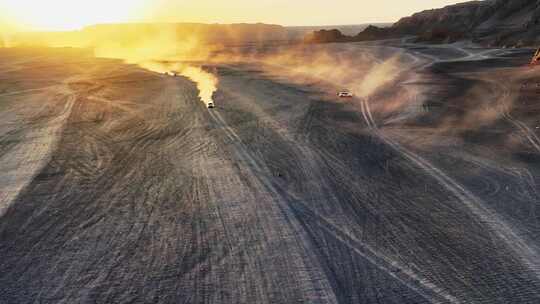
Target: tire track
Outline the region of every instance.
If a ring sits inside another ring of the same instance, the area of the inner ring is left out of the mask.
[[[0,97],[6,97],[10,96],[21,95],[29,93],[41,92],[56,88],[58,86],[50,86],[46,87],[33,89],[22,90],[4,93],[0,94]]]
[[[1,184],[0,199],[0,217],[5,213],[7,209],[16,198],[20,191],[26,187],[46,164],[51,157],[51,153],[59,142],[62,131],[71,113],[74,104],[77,98],[76,94],[66,87],[60,90],[65,94],[66,99],[63,106],[57,116],[50,119],[42,125],[33,127],[22,135],[26,142],[21,143],[14,147],[6,154],[0,156],[0,168],[4,169],[3,173],[0,177]]]
[[[540,153],[540,139],[533,130],[524,123],[521,121],[515,118],[509,113],[505,111],[503,114],[506,120],[507,120],[515,126],[527,139],[533,148],[539,153]]]
[[[420,156],[410,151],[395,141],[384,135],[377,127],[369,108],[369,100],[365,99],[362,102],[362,109],[364,117],[369,118],[366,122],[373,133],[379,137],[384,142],[435,179],[440,184],[448,190],[466,206],[480,221],[486,225],[496,234],[498,238],[504,241],[510,249],[516,253],[520,258],[522,262],[540,278],[540,255],[521,238],[518,233],[499,216],[494,212],[487,208],[480,199],[441,170]]]
[[[268,179],[263,177],[268,175],[269,170],[261,165],[251,156],[238,135],[224,120],[218,112],[210,111],[210,115],[219,126],[223,129],[230,140],[234,143],[237,148],[235,151],[239,154],[240,158],[247,163],[253,175],[263,186],[266,191],[273,197],[279,208],[285,217],[288,224],[294,232],[295,238],[300,238],[297,244],[310,247],[311,243],[308,237],[298,221],[294,212],[285,201],[280,192],[276,190],[274,186]],[[313,277],[306,281],[311,285],[306,292],[313,295],[307,297],[314,299],[321,299],[315,303],[338,303],[336,297],[330,284],[322,273],[315,273],[315,280]],[[305,264],[303,267],[307,272],[309,268],[304,261],[298,260],[299,265]],[[308,259],[313,263],[318,263],[316,258],[312,256]],[[311,272],[318,272],[317,269],[321,270],[322,266],[309,270]],[[304,273],[305,276],[311,277],[314,274]],[[312,253],[316,251],[307,249],[306,253],[310,252]]]
[[[503,109],[501,111],[504,118],[518,129],[526,138],[534,149],[540,154],[540,139],[533,130],[524,123],[511,115],[510,110],[512,103],[511,99],[512,95],[510,90],[507,85],[499,81],[491,80],[486,80],[502,90],[502,95],[499,99],[499,103],[502,104]]]
[[[324,217],[317,215],[301,202],[296,201],[295,204],[291,204],[292,208],[306,217],[312,219],[315,224],[321,228],[338,241],[344,244],[344,245],[376,267],[431,302],[432,303],[463,303],[450,294],[445,290],[430,282],[425,278],[418,275],[412,270],[397,262],[389,259],[375,250],[365,243],[357,239],[349,233],[343,230],[337,225],[328,220]]]
[[[280,185],[262,177],[267,175],[268,170],[260,165],[258,161],[247,152],[247,148],[243,146],[242,141],[236,132],[229,127],[219,113],[210,110],[211,116],[226,132],[231,141],[238,143],[238,153],[242,154],[242,159],[247,162],[255,176],[276,199],[275,199],[293,227],[301,236],[303,244],[310,244],[312,241],[305,234],[300,224],[305,217],[312,219],[316,224],[330,235],[337,241],[349,248],[355,253],[364,258],[378,269],[389,275],[400,282],[405,286],[418,294],[432,303],[450,303],[457,304],[461,302],[456,298],[428,280],[417,276],[413,271],[381,254],[370,248],[367,244],[363,243],[344,231],[338,226],[334,224],[310,210],[301,200],[292,197]]]

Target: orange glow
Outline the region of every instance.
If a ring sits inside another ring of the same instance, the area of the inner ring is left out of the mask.
[[[195,1],[181,0],[0,0],[0,19],[15,20],[18,25],[31,30],[72,30],[99,23],[148,22],[191,22],[214,23],[252,23],[259,22],[286,25],[311,25],[356,24],[375,22],[391,22],[414,12],[460,2],[460,0],[409,0],[405,1],[385,0],[352,0],[318,1],[299,0],[295,1],[285,0],[231,0],[227,1],[213,0],[199,0]]]
[[[2,0],[0,3],[0,10],[6,19],[15,20],[18,26],[26,29],[37,30],[70,30],[79,29],[85,26],[100,23],[107,23],[124,22],[129,21],[137,15],[142,9],[145,0],[96,0],[88,1],[66,0],[49,0],[45,1],[27,0]]]

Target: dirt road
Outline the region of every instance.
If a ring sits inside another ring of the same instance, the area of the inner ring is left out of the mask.
[[[209,110],[199,99],[196,85],[187,78],[159,75],[118,61],[94,59],[75,50],[43,50],[24,53],[20,50],[0,50],[2,65],[0,87],[0,274],[0,303],[441,303],[536,303],[540,302],[538,195],[540,164],[535,144],[538,136],[529,112],[540,110],[534,103],[521,104],[534,96],[534,88],[523,89],[515,71],[504,63],[522,60],[519,52],[486,67],[487,52],[474,50],[458,51],[453,47],[435,59],[432,49],[397,49],[385,45],[380,53],[402,52],[410,56],[410,73],[388,84],[386,93],[344,102],[329,96],[320,86],[300,84],[257,65],[230,64],[213,67],[220,81],[215,97],[217,108]],[[389,93],[413,87],[415,91],[406,98],[421,98],[423,112],[413,113],[410,107],[388,111]],[[512,95],[512,105],[494,119],[473,126],[463,110],[508,103]],[[374,46],[351,45],[347,52],[379,52]],[[504,88],[496,75],[506,75],[517,82]],[[530,72],[519,77],[530,82],[538,73]],[[471,60],[479,61],[474,71],[466,71]]]

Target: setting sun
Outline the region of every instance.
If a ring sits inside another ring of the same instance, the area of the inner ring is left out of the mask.
[[[4,0],[0,2],[0,9],[6,17],[16,22],[18,26],[29,29],[40,30],[69,30],[78,29],[84,26],[98,23],[121,22],[129,21],[136,16],[137,12],[140,10],[144,0],[102,0],[84,1],[62,0],[39,1],[31,0]]]

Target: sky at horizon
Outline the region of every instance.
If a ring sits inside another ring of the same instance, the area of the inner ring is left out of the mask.
[[[0,25],[15,25],[34,30],[71,30],[98,23],[143,22],[190,22],[213,23],[268,23],[289,26],[305,26],[357,24],[383,22],[395,22],[400,18],[422,10],[436,8],[464,1],[448,0],[406,0],[402,1],[388,0],[313,0],[309,1],[303,0],[292,1],[288,0],[230,0],[226,1],[204,0],[191,1],[181,0],[50,0],[46,1],[24,0],[0,0]]]

